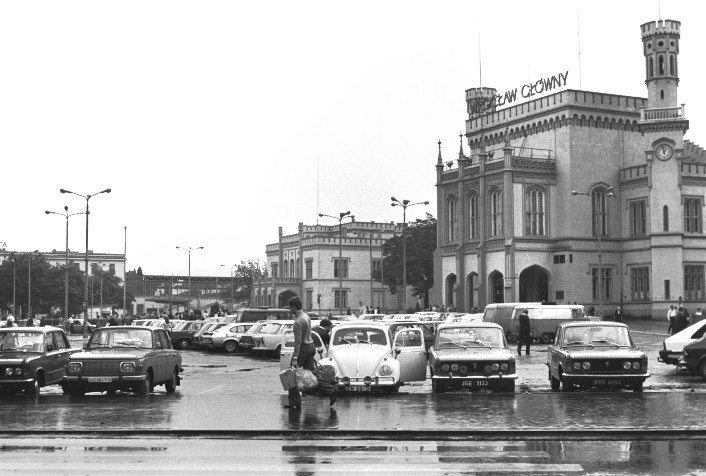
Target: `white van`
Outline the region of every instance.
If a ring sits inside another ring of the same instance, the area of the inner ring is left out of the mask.
[[[510,322],[510,326],[506,333],[510,342],[514,342],[518,339],[519,333],[519,317],[523,310],[528,310],[530,325],[530,330],[533,340],[538,340],[544,343],[548,344],[553,342],[557,326],[565,322],[580,320],[596,320],[596,317],[589,317],[585,315],[584,307],[581,305],[562,305],[522,304],[514,308]]]

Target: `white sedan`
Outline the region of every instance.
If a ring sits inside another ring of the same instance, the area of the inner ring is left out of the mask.
[[[671,336],[664,340],[663,345],[663,350],[659,351],[659,356],[658,360],[667,364],[677,365],[681,357],[684,346],[704,336],[706,332],[706,318]]]
[[[383,390],[394,393],[406,382],[422,381],[426,380],[426,352],[422,330],[417,328],[407,328],[397,331],[391,341],[388,326],[382,323],[360,322],[339,324],[333,328],[326,357],[320,360],[320,365],[330,365],[335,367],[339,390],[360,391]]]

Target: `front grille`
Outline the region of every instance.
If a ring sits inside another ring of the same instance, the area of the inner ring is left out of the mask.
[[[107,361],[105,362],[83,362],[83,368],[82,375],[87,376],[96,376],[119,375],[119,362],[111,361]]]
[[[646,371],[641,360],[637,359],[577,359],[573,362],[582,364],[585,362],[590,362],[591,366],[588,370],[582,368],[579,370],[574,369],[573,372],[578,373],[589,373],[593,374],[608,373],[641,373]],[[636,362],[641,362],[641,369],[623,369],[623,363],[627,361],[631,363]]]
[[[439,370],[439,374],[447,375],[450,374],[458,376],[476,376],[495,375],[501,373],[501,371],[492,371],[489,375],[484,370],[486,365],[496,364],[501,365],[504,363],[508,364],[508,370],[502,372],[506,374],[509,373],[514,373],[514,366],[510,362],[504,361],[458,361],[454,362],[442,362],[442,366],[447,364],[450,366],[455,365],[459,365],[459,370],[454,371],[452,370],[447,371]],[[461,366],[465,366],[468,370],[464,372],[459,371]]]

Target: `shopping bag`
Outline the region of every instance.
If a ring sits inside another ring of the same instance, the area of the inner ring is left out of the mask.
[[[338,385],[336,378],[335,367],[328,365],[318,365],[313,374],[317,377],[318,384],[317,393],[321,395],[328,396],[337,393]]]
[[[311,371],[301,368],[295,368],[294,371],[296,378],[296,385],[297,389],[301,392],[311,393],[316,389],[318,385],[318,381],[315,375]]]
[[[297,386],[296,378],[295,373],[293,368],[289,368],[282,370],[279,374],[283,388],[286,391]]]

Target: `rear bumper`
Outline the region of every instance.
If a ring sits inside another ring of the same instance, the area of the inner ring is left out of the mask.
[[[678,351],[674,351],[660,350],[659,353],[658,361],[668,364],[677,365],[682,355],[681,351],[677,352]]]

